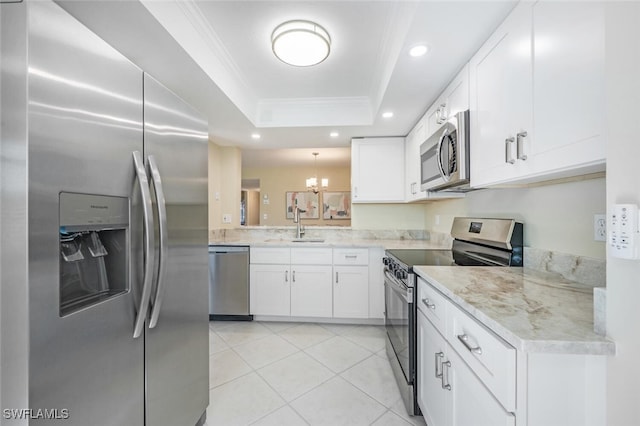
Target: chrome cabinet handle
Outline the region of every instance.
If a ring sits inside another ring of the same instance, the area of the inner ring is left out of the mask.
[[[515,142],[515,138],[511,137],[506,139],[505,140],[505,147],[506,145],[505,154],[505,159],[506,163],[513,164],[514,164],[516,160],[513,156],[512,148],[512,144]]]
[[[451,361],[447,361],[442,363],[442,372],[441,383],[442,389],[449,390],[449,392],[452,388],[448,377],[449,373],[449,369],[451,366]],[[445,373],[445,369],[446,367],[446,371]]]
[[[435,378],[442,378],[442,361],[444,357],[444,353],[442,352],[437,352],[439,353],[435,353]]]
[[[436,306],[435,304],[431,303],[429,299],[427,298],[423,298],[422,300],[423,304],[427,306],[429,308],[433,310],[435,310]]]
[[[339,272],[336,271],[335,276],[335,282],[336,284],[339,283]]]
[[[155,191],[158,214],[159,226],[159,236],[160,242],[158,256],[158,261],[159,267],[156,285],[156,293],[152,303],[152,310],[149,325],[150,329],[156,327],[158,320],[164,295],[164,285],[166,273],[166,269],[168,249],[167,221],[166,204],[161,177],[157,164],[153,155],[148,156],[148,165]]]
[[[285,272],[285,282],[288,282],[289,279],[288,278],[289,271],[287,269]]]
[[[294,283],[296,282],[295,275],[295,270],[293,270],[292,273],[292,282]]]
[[[517,159],[522,160],[527,160],[527,156],[524,152],[524,140],[528,135],[526,131],[518,133],[517,133],[516,137],[517,143],[516,142],[517,155]]]
[[[154,231],[152,205],[149,183],[142,155],[139,151],[133,151],[133,157],[134,165],[139,186],[142,196],[142,205],[144,221],[144,246],[145,250],[144,259],[144,270],[142,290],[134,326],[133,338],[137,338],[141,336],[148,311],[152,283],[154,262]]]
[[[473,347],[469,344],[468,337],[465,333],[461,335],[457,335],[458,341],[459,339],[466,348],[468,350],[472,353],[474,353],[480,355],[482,354],[482,350],[481,346]]]

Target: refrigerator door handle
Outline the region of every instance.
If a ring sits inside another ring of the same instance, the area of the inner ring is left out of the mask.
[[[163,290],[166,272],[166,259],[168,250],[167,221],[166,206],[161,177],[157,164],[153,155],[149,155],[147,159],[150,172],[154,186],[156,198],[159,224],[159,237],[160,241],[158,257],[158,262],[159,266],[158,275],[156,286],[156,293],[152,303],[152,311],[149,324],[149,329],[154,328],[157,324],[163,299],[164,292]]]
[[[152,205],[150,189],[142,155],[139,151],[134,151],[133,156],[134,164],[139,185],[142,196],[142,202],[144,221],[144,231],[145,235],[144,239],[145,253],[144,275],[141,296],[134,326],[133,338],[137,338],[141,336],[146,318],[150,299],[153,274],[154,260],[154,231]]]

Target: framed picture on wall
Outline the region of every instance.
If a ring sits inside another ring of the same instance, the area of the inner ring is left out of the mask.
[[[292,192],[286,191],[286,219],[293,219],[295,206],[296,206],[305,211],[300,214],[301,219],[319,219],[319,194],[312,192]]]
[[[351,194],[348,192],[324,192],[322,197],[323,215],[323,220],[346,219],[351,219]]]

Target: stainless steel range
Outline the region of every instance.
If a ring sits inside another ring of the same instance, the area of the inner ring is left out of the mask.
[[[482,219],[456,217],[453,222],[451,234],[454,239],[452,250],[408,249],[386,250],[384,259],[385,293],[385,325],[387,333],[386,350],[406,407],[410,415],[421,415],[417,400],[416,298],[415,289],[416,277],[412,268],[417,265],[466,266],[523,266],[523,224],[511,219]]]

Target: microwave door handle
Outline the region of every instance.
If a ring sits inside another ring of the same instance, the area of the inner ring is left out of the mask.
[[[152,284],[154,261],[154,230],[151,195],[148,178],[146,172],[142,155],[139,151],[134,151],[133,154],[134,165],[138,182],[142,197],[143,219],[144,231],[145,235],[144,240],[144,272],[142,290],[141,296],[134,325],[133,338],[141,337],[148,310]]]
[[[164,295],[164,286],[166,270],[168,247],[167,222],[166,204],[161,177],[157,164],[153,155],[148,155],[148,164],[154,186],[157,204],[159,227],[159,236],[160,242],[158,256],[158,261],[159,267],[156,288],[156,293],[152,303],[152,309],[149,324],[149,329],[154,328],[157,324]]]
[[[436,152],[436,157],[439,170],[441,176],[443,180],[448,181],[449,177],[447,173],[445,173],[444,166],[442,162],[441,152],[445,140],[449,133],[449,129],[445,129],[442,135],[439,139]]]

